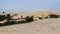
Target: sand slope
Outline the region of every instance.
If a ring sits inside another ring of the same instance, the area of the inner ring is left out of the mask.
[[[12,25],[10,26],[0,27],[0,34],[60,34],[60,20],[59,22],[60,18],[55,18],[57,19],[47,19],[35,21],[30,23],[22,24]]]
[[[32,22],[24,24],[19,24],[8,26],[0,27],[0,34],[60,34],[60,18],[55,18],[53,19],[47,19],[39,20]],[[7,14],[15,15],[13,14],[18,14],[18,15],[13,17],[14,19],[19,18],[22,16],[24,17],[34,15],[34,17],[41,17],[43,14],[44,17],[51,13],[53,14],[57,14],[60,15],[60,12],[51,11],[45,10],[37,10],[39,11],[26,12],[5,12],[5,16]],[[3,13],[0,13],[1,14],[3,15]]]

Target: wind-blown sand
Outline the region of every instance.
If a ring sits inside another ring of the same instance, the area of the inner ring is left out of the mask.
[[[52,19],[48,18],[50,19],[45,19],[34,21],[29,23],[23,24],[19,24],[8,26],[0,27],[0,34],[60,34],[60,18],[54,18]],[[20,18],[22,15],[24,17],[34,15],[34,17],[39,17],[43,15],[44,15],[44,17],[51,13],[53,14],[57,14],[60,15],[60,12],[48,11],[47,11],[41,10],[43,11],[39,11],[27,12],[6,12],[5,15],[8,14],[15,15],[13,14],[17,14],[19,15],[12,17],[15,18]],[[1,12],[0,14],[2,14]]]

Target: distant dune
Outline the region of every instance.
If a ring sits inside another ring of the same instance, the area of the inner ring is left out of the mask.
[[[15,18],[20,18],[21,16],[26,17],[26,16],[30,16],[34,15],[34,17],[45,17],[50,14],[56,14],[60,15],[60,12],[51,10],[33,10],[35,11],[27,12],[5,12],[5,14],[11,14],[12,15],[17,14],[17,16],[12,17]],[[2,11],[0,14],[3,14]]]

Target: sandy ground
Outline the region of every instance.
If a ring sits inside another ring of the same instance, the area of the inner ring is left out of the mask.
[[[0,27],[0,34],[60,34],[60,18],[56,18],[54,19],[47,19],[39,20],[32,22],[24,24],[19,24],[8,26]]]
[[[47,19],[39,20],[32,22],[24,24],[19,24],[8,26],[0,27],[0,34],[60,34],[60,18],[56,18],[54,19]],[[19,15],[12,17],[15,18],[20,18],[22,15],[24,17],[34,15],[34,17],[41,17],[43,14],[43,17],[46,16],[51,13],[54,14],[59,14],[60,16],[60,12],[56,12],[52,11],[42,10],[43,11],[37,10],[39,11],[26,12],[7,12],[3,13],[6,15],[7,14],[15,15],[13,14],[17,14]],[[2,11],[0,14],[3,14]]]

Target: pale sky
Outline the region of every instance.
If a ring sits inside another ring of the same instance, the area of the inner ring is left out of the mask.
[[[3,11],[26,11],[39,10],[43,10],[41,9],[48,10],[56,10],[60,11],[60,0],[0,0],[0,12]]]

